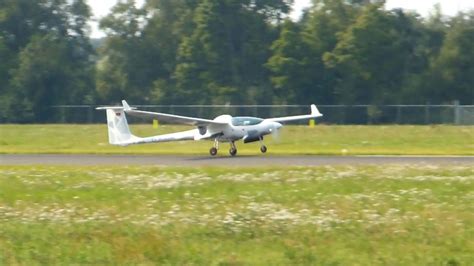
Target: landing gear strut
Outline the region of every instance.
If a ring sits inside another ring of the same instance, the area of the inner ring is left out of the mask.
[[[259,141],[261,145],[260,150],[262,153],[266,153],[267,149],[268,148],[264,145],[263,140],[263,139],[264,138],[260,137]]]
[[[237,149],[233,140],[230,145],[231,145],[231,148],[229,149],[229,153],[231,156],[235,156],[237,153]]]
[[[216,155],[218,151],[219,145],[219,143],[217,137],[214,141],[214,145],[210,150],[210,152],[209,150],[211,156],[215,156]]]

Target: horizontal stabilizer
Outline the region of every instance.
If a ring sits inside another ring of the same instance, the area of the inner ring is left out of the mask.
[[[97,107],[96,110],[122,110],[126,109],[122,106],[100,106],[102,107]]]

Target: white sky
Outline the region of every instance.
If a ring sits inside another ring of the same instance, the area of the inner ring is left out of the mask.
[[[424,16],[428,15],[436,3],[440,3],[443,14],[451,16],[462,10],[474,9],[474,0],[386,0],[386,9],[401,8],[415,11]],[[96,21],[105,16],[109,13],[110,9],[118,0],[87,0],[92,9]],[[295,0],[294,3],[293,11],[290,16],[294,19],[296,19],[300,17],[303,8],[310,6],[311,0]],[[92,36],[94,38],[104,37],[104,33],[98,30],[97,22],[91,22]],[[136,0],[137,5],[142,5],[145,0]]]

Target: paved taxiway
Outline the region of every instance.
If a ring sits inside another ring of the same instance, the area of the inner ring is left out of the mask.
[[[0,155],[0,165],[148,165],[171,166],[217,166],[236,167],[277,166],[310,166],[333,165],[364,164],[469,164],[474,165],[474,156],[272,156],[266,155],[244,156],[239,156],[235,157],[225,156],[212,157],[208,156],[186,156],[164,155],[62,155],[58,154],[45,155],[27,154],[15,155]]]

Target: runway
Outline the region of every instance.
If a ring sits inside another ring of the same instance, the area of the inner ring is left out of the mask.
[[[280,166],[313,166],[332,165],[379,164],[458,164],[469,164],[474,165],[474,156],[272,156],[266,155],[225,157],[195,156],[157,155],[76,155],[50,154],[21,154],[17,155],[5,154],[0,154],[0,165],[80,165],[84,166],[103,165],[146,165],[169,166],[214,166],[237,167]]]

